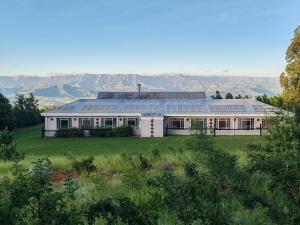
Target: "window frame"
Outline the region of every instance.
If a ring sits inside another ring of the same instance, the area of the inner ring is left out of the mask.
[[[226,118],[222,117],[223,118],[217,118],[217,124],[216,129],[221,130],[230,130],[231,128],[231,120],[230,118]],[[220,122],[225,122],[225,127],[220,128]]]
[[[203,129],[207,129],[207,118],[202,118],[192,117],[191,120],[191,130],[195,130],[197,129],[197,125],[194,124],[200,122],[202,123],[202,127]]]
[[[123,117],[123,125],[125,126],[129,126],[135,128],[139,128],[140,122],[140,118],[138,117]],[[130,122],[134,122],[134,124],[130,124]]]
[[[241,130],[252,130],[256,129],[254,127],[254,118],[238,118],[238,129]],[[244,126],[246,121],[248,124],[249,122],[249,126],[247,123],[246,127],[247,125],[246,129]]]
[[[60,118],[56,118],[56,128],[59,129],[68,129],[72,127],[72,118],[64,117],[58,117]],[[68,126],[67,124],[67,126],[62,126],[62,121],[67,121]]]
[[[169,117],[168,120],[168,129],[183,130],[185,129],[184,124],[184,118],[182,117]],[[180,126],[174,126],[174,123],[179,123],[178,125]]]
[[[81,117],[83,118],[79,118],[79,127],[83,129],[89,129],[94,127],[94,118],[92,117]],[[89,123],[90,125],[85,127],[84,125],[84,121],[89,121]]]
[[[117,126],[117,118],[115,117],[102,117],[101,120],[101,127],[107,127],[116,128]],[[108,125],[107,122],[109,120],[111,120],[111,124]]]

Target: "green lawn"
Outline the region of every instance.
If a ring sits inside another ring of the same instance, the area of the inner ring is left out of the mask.
[[[64,153],[71,152],[75,157],[95,156],[97,164],[103,163],[103,157],[108,161],[113,161],[113,157],[119,157],[120,153],[125,152],[135,152],[147,155],[151,153],[152,149],[157,148],[160,150],[161,154],[168,158],[172,158],[180,148],[186,149],[186,143],[190,137],[186,136],[172,136],[160,138],[142,138],[138,137],[116,138],[76,138],[72,139],[58,138],[41,138],[41,125],[16,130],[15,134],[15,138],[17,146],[17,150],[26,154],[25,160],[23,160],[23,164],[28,165],[35,159],[47,156],[53,161],[54,165],[63,167],[69,163]],[[259,136],[220,136],[215,137],[216,145],[226,151],[237,155],[242,162],[245,158],[244,151],[248,143],[263,143],[265,139]],[[0,175],[7,174],[12,163],[0,161]]]

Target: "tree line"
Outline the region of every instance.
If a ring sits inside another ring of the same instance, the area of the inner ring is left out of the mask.
[[[214,99],[247,99],[252,98],[248,95],[246,95],[242,96],[241,94],[236,95],[238,96],[233,96],[233,94],[229,92],[226,93],[224,97],[221,95],[220,91],[216,91],[215,95],[211,95],[211,98]]]
[[[30,126],[35,125],[41,122],[40,111],[38,107],[38,100],[31,94],[27,97],[23,95],[16,95],[16,99],[12,105],[8,99],[4,95],[0,93],[0,130],[7,129],[11,131],[15,128]]]

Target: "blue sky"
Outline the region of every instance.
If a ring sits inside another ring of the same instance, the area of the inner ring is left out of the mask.
[[[176,73],[207,75],[240,75],[263,76],[278,76],[285,66],[285,51],[291,40],[295,27],[300,24],[300,0],[211,0],[207,1],[197,0],[0,0],[0,75],[47,75],[55,73],[128,73],[153,74]]]

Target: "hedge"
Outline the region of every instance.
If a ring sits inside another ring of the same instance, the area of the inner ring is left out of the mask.
[[[89,136],[92,137],[125,137],[132,136],[133,132],[132,127],[128,126],[122,126],[114,128],[108,127],[99,127],[87,129],[88,131],[89,129]],[[69,138],[80,137],[82,136],[82,132],[83,131],[78,128],[64,128],[56,131],[56,137],[63,138]]]
[[[125,137],[132,136],[133,134],[133,132],[132,127],[128,126],[119,126],[121,127],[117,127],[115,130],[115,136],[118,137]]]
[[[79,128],[62,128],[64,129],[60,129],[56,131],[56,137],[63,138],[70,138],[79,137],[81,136],[81,132]]]
[[[121,126],[114,129],[110,127],[99,127],[90,129],[89,135],[92,137],[126,137],[131,136],[133,135],[132,128],[128,126]]]
[[[89,133],[90,137],[111,137],[115,136],[113,134],[113,129],[109,127],[95,127],[97,128],[93,128],[89,129],[90,132]]]

